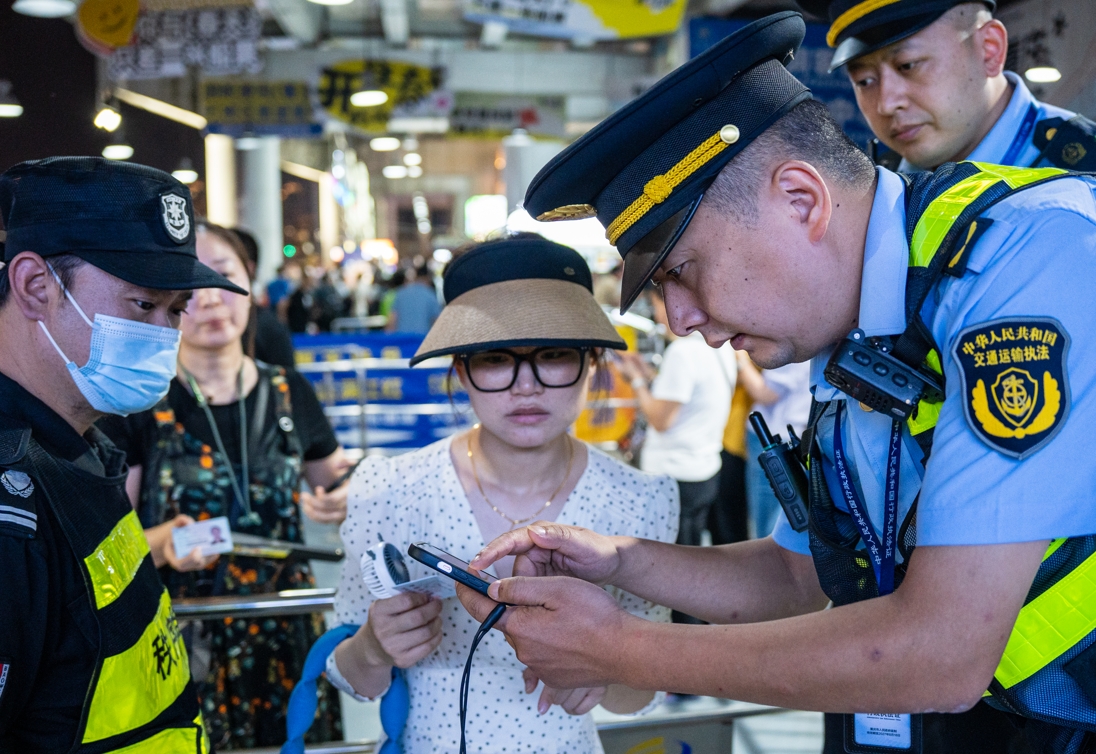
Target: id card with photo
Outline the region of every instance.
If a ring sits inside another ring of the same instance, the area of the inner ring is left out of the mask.
[[[904,714],[854,714],[845,716],[845,751],[849,754],[918,754],[921,750],[921,716]]]
[[[232,535],[227,517],[222,516],[197,522],[193,524],[173,529],[172,534],[173,542],[177,556],[181,558],[186,556],[196,547],[200,548],[201,556],[231,552],[233,548]]]

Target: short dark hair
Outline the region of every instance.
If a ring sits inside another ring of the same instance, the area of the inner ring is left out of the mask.
[[[76,272],[80,267],[88,263],[73,254],[61,254],[45,258],[61,280],[63,285],[66,289],[70,287]],[[0,271],[0,310],[4,307],[9,299],[10,289],[10,283],[8,275],[8,265],[5,264]]]
[[[776,162],[789,159],[801,160],[814,166],[828,179],[845,186],[868,189],[876,178],[875,168],[867,155],[856,146],[842,130],[825,105],[817,100],[806,100],[778,120],[737,155],[725,166],[705,193],[705,202],[749,225],[758,218],[757,200],[767,169]]]

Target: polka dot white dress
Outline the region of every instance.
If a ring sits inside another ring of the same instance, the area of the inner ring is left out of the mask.
[[[382,537],[406,552],[407,544],[424,540],[467,561],[486,546],[450,458],[451,437],[416,451],[391,458],[369,458],[356,469],[349,491],[348,515],[340,530],[347,551],[335,606],[338,623],[364,624],[373,598],[361,579],[358,564],[366,549]],[[583,754],[603,751],[591,716],[570,716],[557,705],[540,717],[535,710],[540,691],[525,695],[521,664],[500,633],[492,630],[478,648],[472,667],[467,734],[469,751],[533,754]],[[678,487],[671,478],[642,473],[591,447],[587,467],[556,520],[611,535],[630,535],[667,542],[675,541],[678,522]],[[406,672],[410,693],[410,715],[401,740],[404,754],[447,754],[459,751],[458,690],[469,646],[478,625],[454,597],[442,605],[443,640],[437,649]],[[648,620],[669,622],[670,611],[619,590],[610,590],[624,609]],[[431,574],[431,570],[407,557],[412,580]]]

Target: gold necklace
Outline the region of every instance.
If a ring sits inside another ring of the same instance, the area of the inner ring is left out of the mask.
[[[568,437],[569,458],[566,473],[558,486],[541,508],[530,517],[519,519],[513,519],[501,510],[488,499],[478,475],[472,450],[471,435],[469,435],[467,453],[478,490],[487,505],[500,516],[511,523],[510,529],[535,519],[552,504],[552,501],[559,493],[568,479],[572,470],[573,462],[575,453],[573,444]],[[479,430],[478,423],[475,428]]]

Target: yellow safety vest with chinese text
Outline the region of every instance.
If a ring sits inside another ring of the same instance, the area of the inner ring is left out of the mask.
[[[188,658],[167,593],[155,569],[140,521],[123,495],[123,477],[99,476],[52,456],[31,439],[20,467],[36,481],[79,562],[99,632],[99,648],[96,669],[87,695],[75,751],[81,754],[209,754],[209,745],[190,678]]]

